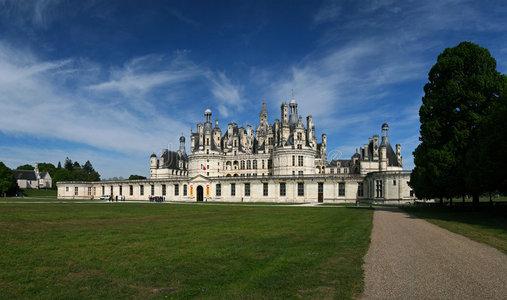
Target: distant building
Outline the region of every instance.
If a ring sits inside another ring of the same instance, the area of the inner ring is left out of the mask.
[[[205,109],[203,123],[198,123],[196,132],[190,132],[190,156],[185,151],[185,137],[180,137],[180,146],[178,151],[163,150],[160,157],[153,153],[150,158],[150,179],[140,180],[85,182],[58,182],[58,194],[59,198],[89,198],[107,194],[124,196],[128,199],[147,200],[152,196],[161,196],[168,200],[187,201],[248,201],[271,202],[322,202],[335,203],[362,200],[389,201],[414,201],[408,182],[411,173],[402,169],[401,145],[397,144],[394,150],[389,141],[389,126],[385,123],[381,126],[382,136],[375,135],[349,159],[327,161],[327,135],[322,133],[320,143],[316,137],[312,116],[306,116],[306,125],[298,112],[298,104],[293,98],[289,104],[282,102],[280,119],[269,125],[267,108],[264,101],[259,116],[259,124],[254,130],[251,125],[239,128],[237,123],[229,123],[223,134],[216,119],[213,123],[211,110]]]
[[[48,172],[39,172],[38,165],[36,162],[34,170],[13,170],[14,175],[17,181],[18,187],[22,189],[48,189],[52,188],[52,178]]]

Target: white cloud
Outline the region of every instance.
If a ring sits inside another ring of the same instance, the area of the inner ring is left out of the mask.
[[[245,101],[241,96],[242,87],[234,84],[231,81],[223,72],[212,73],[210,72],[207,77],[211,84],[211,92],[217,101],[218,109],[220,113],[223,117],[228,117],[232,111],[240,111]]]
[[[0,98],[3,116],[0,120],[0,131],[9,134],[22,134],[45,138],[55,138],[92,146],[98,148],[112,150],[125,153],[148,153],[161,147],[161,140],[177,139],[180,131],[189,127],[180,120],[175,120],[162,113],[147,116],[141,112],[128,109],[121,105],[108,103],[104,101],[97,101],[85,94],[81,94],[78,89],[68,88],[60,84],[63,80],[58,80],[66,74],[54,70],[69,67],[69,60],[53,62],[39,61],[30,54],[7,48],[3,44],[0,48],[0,84],[2,91]],[[20,58],[32,57],[31,61],[24,59],[24,64],[19,64]],[[176,131],[169,134],[165,128],[170,128]],[[6,60],[7,56],[12,59]]]

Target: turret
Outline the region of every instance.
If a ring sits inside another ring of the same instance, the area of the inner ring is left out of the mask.
[[[205,124],[208,123],[211,125],[212,119],[212,111],[210,109],[206,109],[204,113],[204,122]]]
[[[396,156],[398,161],[401,167],[402,163],[401,150],[401,146],[400,144],[396,144]]]
[[[310,147],[313,142],[312,131],[313,126],[312,117],[310,114],[306,119],[307,121],[307,127],[306,125],[307,130],[306,132],[307,138],[307,142]]]
[[[383,123],[385,124],[382,124],[382,139],[381,144],[383,145],[387,145],[389,142],[389,127],[387,123]]]
[[[182,136],[180,138],[180,145],[179,150],[181,154],[182,154],[186,153],[185,146],[185,138],[186,137]]]
[[[282,124],[288,123],[288,107],[287,103],[283,102],[281,106],[281,120]]]
[[[290,101],[289,108],[289,123],[291,126],[295,126],[297,124],[298,120],[298,114],[297,103],[295,99],[294,98]]]
[[[259,116],[260,124],[267,124],[268,120],[267,119],[267,112],[265,100],[263,100],[262,108]]]
[[[380,166],[379,166],[381,171],[386,171],[387,169],[387,148],[385,144],[381,144],[380,148],[379,149],[379,157],[380,155],[379,162]]]
[[[153,153],[150,157],[150,168],[155,169],[157,168],[157,157],[155,153]]]
[[[326,134],[322,134],[321,154],[321,158],[323,161],[327,161],[327,136]]]

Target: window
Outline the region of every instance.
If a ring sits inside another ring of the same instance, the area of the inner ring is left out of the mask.
[[[154,192],[155,190],[154,185],[151,185],[151,194],[153,197],[155,193]]]
[[[303,156],[298,156],[298,166],[303,166]]]
[[[247,169],[251,169],[251,162],[249,159],[247,162]]]
[[[266,161],[262,160],[262,169],[266,168],[265,167],[265,162]]]
[[[257,160],[253,160],[253,169],[257,169]]]
[[[297,133],[297,138],[298,140],[302,140],[302,133],[300,132]]]
[[[393,185],[396,186],[396,180],[393,180]]]
[[[144,195],[144,185],[140,185],[140,195]]]
[[[245,183],[244,186],[245,190],[244,191],[245,196],[250,196],[250,183]]]
[[[162,184],[162,195],[165,196],[166,194],[166,185],[164,184]]]
[[[91,187],[88,187],[88,196],[91,196]]]
[[[280,196],[286,196],[286,183],[280,183]]]
[[[263,183],[263,196],[268,196],[268,183]]]
[[[304,183],[298,183],[298,196],[304,196]]]
[[[183,187],[183,196],[187,196],[187,186],[186,183]]]
[[[301,176],[303,175],[303,171],[298,171],[298,175]]]
[[[241,163],[241,169],[245,169],[245,161],[242,160]]]
[[[334,174],[334,169],[332,167],[330,170],[330,174]]]
[[[359,182],[358,185],[358,195],[359,197],[363,197],[364,193],[364,187],[362,182]]]
[[[382,180],[376,180],[376,198],[382,198],[383,196],[382,184]]]
[[[235,196],[235,183],[231,183],[231,196]]]
[[[66,190],[67,193],[69,191],[69,187],[67,185]]]
[[[110,186],[110,193],[112,197],[113,194],[113,186]]]
[[[175,184],[174,187],[174,194],[175,196],[179,196],[179,184]]]
[[[302,145],[300,144],[298,144],[297,147],[297,149],[302,149]]]
[[[74,195],[76,195],[77,197],[78,193],[78,187],[75,187]]]
[[[206,138],[206,145],[209,146],[210,139],[208,138]]]
[[[268,164],[267,162],[268,168],[269,169],[273,168],[272,167],[272,159],[268,159]]]
[[[216,184],[216,196],[221,196],[221,184]]]
[[[344,182],[340,182],[339,184],[338,191],[338,195],[341,196],[345,196],[345,184]]]
[[[102,186],[102,195],[105,195],[105,186]]]
[[[96,195],[96,187],[93,187],[93,194]]]
[[[122,195],[122,187],[120,184],[119,189],[119,195]]]
[[[132,196],[133,194],[133,185],[130,185],[129,188],[129,195]]]
[[[295,166],[295,157],[293,154],[292,159],[292,166]]]

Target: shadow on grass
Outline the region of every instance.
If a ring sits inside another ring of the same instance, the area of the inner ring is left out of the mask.
[[[457,206],[453,207],[440,207],[401,207],[402,210],[410,214],[420,218],[445,221],[450,222],[455,222],[479,226],[486,228],[500,230],[507,230],[507,207],[503,206],[489,207],[480,207],[476,208],[470,207],[461,207]]]

